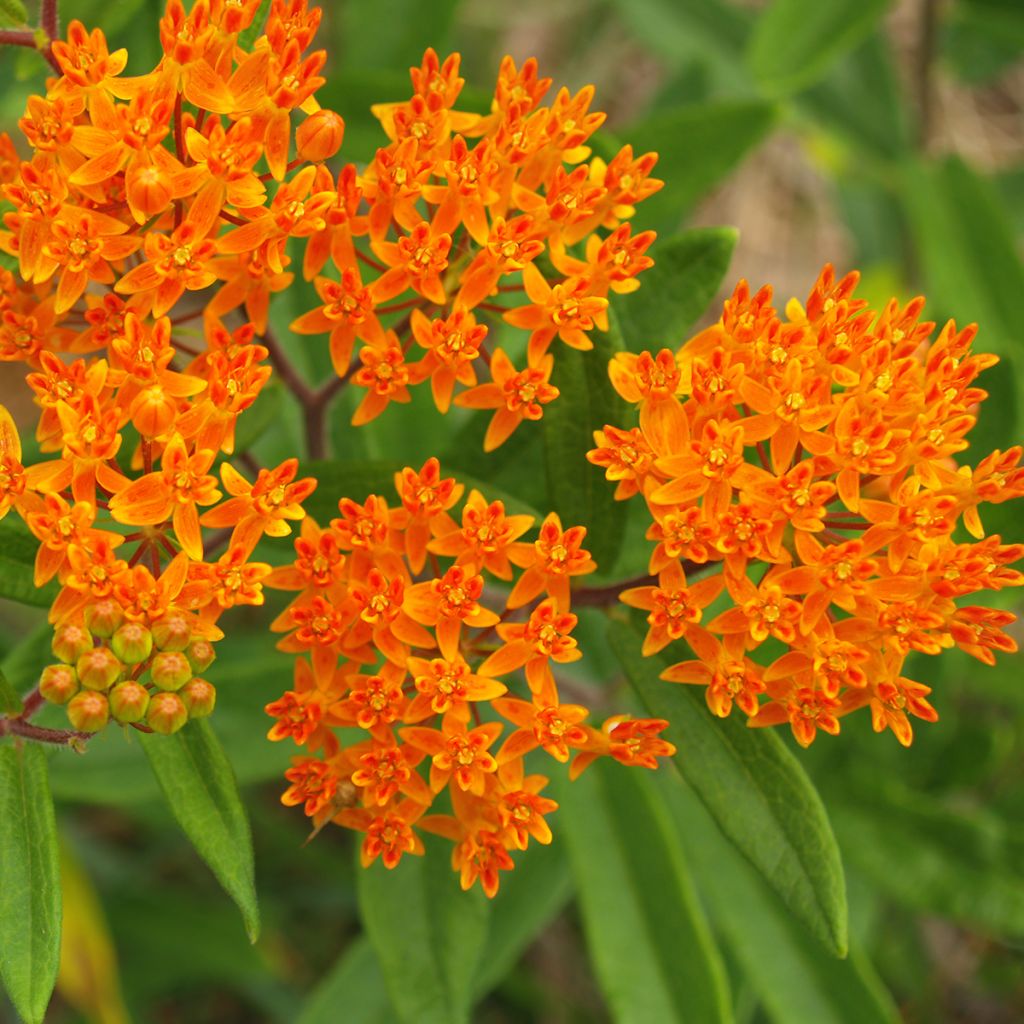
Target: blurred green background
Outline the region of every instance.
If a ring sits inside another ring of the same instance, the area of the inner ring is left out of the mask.
[[[1020,241],[1024,220],[1024,7],[1020,0],[777,0],[773,3],[683,0],[350,0],[326,4],[319,42],[331,56],[321,102],[347,117],[346,159],[364,162],[383,141],[368,105],[408,96],[407,69],[427,47],[461,51],[470,105],[487,95],[502,55],[535,56],[556,85],[597,85],[596,107],[610,114],[596,149],[657,149],[666,188],[636,218],[666,239],[684,228],[730,225],[740,230],[729,270],[705,320],[739,277],[775,286],[778,300],[805,296],[824,262],[863,271],[862,294],[875,302],[925,293],[931,318],[981,323],[977,346],[1005,360],[981,381],[991,394],[973,438],[976,458],[1019,439],[1024,346]],[[622,800],[653,793],[684,857],[721,954],[734,1017],[743,1024],[896,1020],[1007,1024],[1024,1019],[1024,660],[1012,656],[989,670],[954,652],[912,663],[908,674],[935,687],[940,723],[918,729],[912,750],[872,734],[866,713],[844,721],[842,736],[799,754],[821,792],[842,848],[850,892],[852,951],[847,961],[835,961],[796,925],[720,837],[692,795],[647,779]],[[110,730],[81,758],[61,752],[50,767],[66,849],[68,971],[47,1020],[75,1022],[381,1022],[393,1020],[379,965],[362,934],[356,904],[352,835],[330,828],[306,847],[303,816],[278,805],[289,749],[266,742],[263,705],[290,685],[290,659],[268,651],[267,613],[235,614],[218,663],[230,667],[214,723],[242,782],[253,825],[265,931],[257,946],[248,945],[236,911],[171,821],[138,749]],[[480,1022],[659,1021],[597,981],[587,950],[608,949],[573,894],[602,884],[570,813],[552,849],[532,851],[497,905],[530,904],[533,917],[493,929],[474,985]],[[338,454],[419,462],[438,445],[479,444],[475,422],[452,444],[451,427],[418,402],[354,438],[339,412],[333,430]],[[112,45],[130,48],[129,72],[147,71],[158,57],[155,0],[62,0],[60,15],[104,28]],[[42,614],[0,602],[0,652],[12,683],[29,686],[49,644]],[[649,328],[651,348],[683,339],[661,336],[651,297],[703,308],[720,282],[676,278],[655,268],[641,282],[649,301],[631,322],[630,345]],[[45,71],[35,54],[0,49],[0,126],[10,130]],[[464,449],[459,467],[519,494],[533,442],[526,437],[489,462]],[[584,624],[593,647],[583,675],[613,706],[623,702],[598,619]],[[17,367],[2,366],[0,396],[30,432],[33,412]],[[1024,540],[1018,512],[1004,504],[983,518],[1007,539]],[[601,777],[579,783],[578,806],[623,783]],[[260,442],[268,459],[290,453],[288,429]],[[638,958],[671,931],[671,922],[636,945]],[[270,396],[258,404],[264,428],[278,412]],[[671,976],[675,950],[661,948],[661,968]]]

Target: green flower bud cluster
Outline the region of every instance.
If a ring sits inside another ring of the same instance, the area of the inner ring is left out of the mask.
[[[113,600],[101,600],[86,606],[80,623],[65,623],[55,630],[51,648],[58,661],[44,668],[40,680],[40,694],[51,703],[65,706],[71,727],[84,732],[98,732],[112,719],[119,724],[144,726],[165,736],[180,730],[190,718],[203,718],[212,712],[217,698],[214,686],[195,674],[206,671],[216,656],[211,642],[194,636],[188,616],[172,612],[149,626],[125,619],[121,607]]]

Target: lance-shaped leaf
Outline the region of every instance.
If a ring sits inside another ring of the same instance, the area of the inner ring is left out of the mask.
[[[684,1024],[693,1020],[713,1024],[732,1020],[725,973],[697,899],[689,869],[670,819],[644,770],[599,762],[574,783],[559,784],[560,817],[576,879],[590,956],[616,1024]]]
[[[254,862],[251,833],[247,815],[240,799],[234,774],[216,736],[206,721],[190,721],[180,732],[167,736],[139,733],[138,737],[166,800],[183,831],[241,911],[249,938],[254,943],[259,933],[259,913],[254,884]]]
[[[9,515],[0,522],[0,597],[20,603],[37,607],[49,607],[56,596],[58,588],[54,582],[38,589],[34,582],[34,565],[39,543],[22,522],[15,515]]]
[[[821,799],[801,765],[776,735],[766,729],[750,730],[736,717],[718,719],[707,709],[701,687],[666,682],[658,678],[668,659],[641,656],[641,636],[624,622],[612,622],[609,632],[610,643],[649,713],[671,722],[665,735],[677,746],[676,763],[721,829],[811,932],[839,957],[847,952],[847,910],[844,875],[838,848]]]
[[[58,847],[54,811],[48,783],[46,754],[41,746],[31,743],[17,744],[8,738],[0,742],[0,978],[17,1012],[30,1024],[42,1023],[56,980],[60,954],[61,906]]]

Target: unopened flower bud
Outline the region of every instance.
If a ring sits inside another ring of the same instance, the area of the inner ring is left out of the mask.
[[[142,685],[134,681],[126,681],[116,685],[109,695],[109,701],[112,714],[116,721],[123,724],[127,724],[141,721],[146,714],[150,701],[149,691]]]
[[[73,728],[85,732],[96,732],[103,728],[108,723],[110,707],[106,696],[95,691],[85,690],[72,697],[67,706],[67,715]]]
[[[155,646],[162,651],[184,651],[188,646],[191,639],[191,625],[186,615],[171,612],[152,625],[152,632]]]
[[[77,677],[74,669],[68,665],[60,664],[46,667],[42,672],[39,685],[40,692],[47,701],[56,704],[65,704],[78,692],[79,688]]]
[[[165,211],[171,203],[173,195],[171,179],[167,173],[153,164],[144,164],[134,173],[129,173],[126,179],[126,196],[130,205],[147,219]]]
[[[153,658],[150,669],[152,681],[159,689],[167,691],[178,691],[194,674],[185,653],[173,651],[157,653]]]
[[[84,616],[86,625],[94,636],[105,639],[110,638],[123,621],[123,611],[120,605],[112,599],[106,598],[92,603],[85,608]]]
[[[68,624],[59,628],[55,633],[52,643],[52,651],[57,658],[66,663],[73,663],[81,655],[92,649],[93,645],[93,637],[83,626]]]
[[[158,734],[169,735],[181,729],[186,723],[188,719],[188,710],[179,696],[175,693],[161,692],[153,695],[150,700],[146,715],[146,723]]]
[[[78,658],[76,666],[79,681],[83,688],[105,692],[120,677],[123,667],[108,647],[95,647]]]
[[[194,678],[184,685],[179,694],[188,710],[190,718],[198,718],[205,717],[212,713],[216,702],[216,691],[213,685],[207,681],[199,678]]]
[[[321,109],[305,119],[296,132],[296,142],[298,155],[304,160],[312,162],[321,162],[335,155],[341,147],[344,135],[344,122],[340,115],[333,111]]]
[[[111,647],[119,659],[126,665],[135,665],[144,661],[152,654],[153,640],[151,632],[142,624],[134,622],[126,622],[115,631],[111,640]]]
[[[212,664],[216,656],[213,644],[203,639],[197,639],[190,644],[186,652],[190,664],[194,672],[203,672]]]

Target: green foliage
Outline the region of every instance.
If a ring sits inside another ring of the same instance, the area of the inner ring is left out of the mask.
[[[254,884],[252,840],[248,818],[239,796],[233,771],[209,723],[195,719],[173,736],[139,733],[139,739],[166,800],[179,825],[241,911],[249,939],[254,942],[260,933],[259,914]]]
[[[33,578],[34,565],[38,542],[16,515],[7,515],[0,523],[0,598],[38,607],[50,607],[57,593],[57,586],[52,582],[41,588],[36,587]]]
[[[845,885],[839,851],[821,799],[798,761],[774,732],[748,729],[736,716],[719,720],[706,707],[702,691],[682,684],[668,684],[658,679],[658,673],[668,664],[664,658],[640,656],[641,636],[622,622],[612,622],[609,631],[612,647],[650,713],[671,722],[666,734],[677,747],[676,764],[723,831],[810,931],[838,957],[847,955],[847,913]]]
[[[575,874],[591,958],[615,1021],[624,1023],[701,1021],[713,1024],[732,1020],[724,969],[697,900],[695,882],[664,804],[643,771],[599,762],[574,783],[559,785],[559,795],[566,839]]]
[[[47,778],[47,755],[39,745],[0,742],[0,913],[0,979],[19,1014],[30,1024],[42,1023],[56,978],[60,952],[61,899],[56,824]]]

